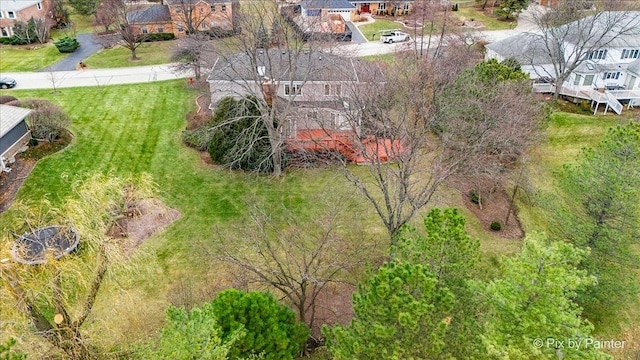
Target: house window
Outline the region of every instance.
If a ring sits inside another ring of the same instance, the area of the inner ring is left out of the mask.
[[[629,58],[636,59],[640,57],[640,50],[638,49],[624,49],[622,52],[621,60],[622,59],[627,59]]]
[[[603,76],[604,81],[605,80],[614,79],[619,79],[619,77],[621,73],[619,72],[605,72]]]
[[[163,33],[164,31],[163,25],[158,25],[157,27],[158,33]]]
[[[325,96],[334,95],[341,95],[341,84],[335,84],[333,85],[327,84],[326,83],[324,88],[325,90]]]
[[[9,29],[5,27],[1,28],[0,29],[0,33],[1,37],[7,37],[11,36],[9,34]]]
[[[203,30],[207,30],[207,26],[206,22],[203,22],[201,25],[201,29]]]
[[[403,10],[405,11],[409,11],[409,4],[410,3],[406,2],[404,4]]]
[[[215,28],[217,27],[217,23],[216,21],[212,21],[210,25],[212,27],[210,28]]]
[[[4,12],[2,11],[0,11],[0,19],[4,18],[4,14],[3,16]]]
[[[16,17],[15,12],[13,11],[7,11],[7,17],[11,19],[15,19]]]
[[[215,12],[216,10],[216,5],[212,5],[210,6],[211,12]]]
[[[331,95],[330,94],[330,86],[329,84],[325,84],[324,88],[325,90],[325,96]]]
[[[143,34],[147,34],[148,33],[148,29],[146,25],[142,26],[141,25],[141,30]]]
[[[285,90],[284,88],[285,95],[301,95],[301,91],[302,85],[300,84],[292,84],[294,85],[289,84],[285,84]]]
[[[42,10],[42,5],[39,1],[37,4],[37,8],[38,10]]]
[[[576,74],[575,77],[573,85],[579,85],[582,78],[582,76],[578,74]]]
[[[605,49],[601,50],[598,50],[590,52],[588,58],[591,60],[600,60],[605,59],[607,54],[607,50]]]
[[[335,85],[334,86],[334,95],[341,95],[341,84],[337,84]]]
[[[378,9],[381,10],[386,10],[386,3],[379,3],[378,5]]]
[[[226,4],[222,4],[221,6],[221,10],[222,12],[226,12]]]
[[[182,23],[178,23],[177,26],[178,32],[183,32],[184,30],[183,25]]]
[[[317,121],[318,117],[318,113],[316,111],[312,111],[307,113],[307,120],[312,121]]]
[[[593,84],[594,76],[595,75],[586,75],[584,81],[583,85],[585,86],[589,86]]]

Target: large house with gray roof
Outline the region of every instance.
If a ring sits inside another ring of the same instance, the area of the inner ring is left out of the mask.
[[[619,114],[623,111],[623,102],[630,106],[640,106],[640,12],[620,12],[610,11],[597,14],[562,26],[552,30],[555,36],[537,32],[524,32],[486,45],[486,58],[502,61],[508,58],[514,58],[534,81],[534,90],[538,92],[555,92],[557,88],[562,95],[591,101],[596,113],[599,104],[605,104],[605,112],[610,109]],[[557,83],[556,79],[569,70],[571,71],[562,83]]]
[[[27,126],[25,119],[33,110],[2,104],[0,104],[0,171],[6,172],[10,170],[9,164],[13,162],[14,157],[18,152],[22,148],[30,141],[30,132]]]
[[[290,123],[287,136],[295,137],[297,131],[311,129],[353,130],[353,112],[355,108],[350,102],[359,91],[366,91],[366,87],[384,82],[383,71],[377,66],[357,58],[345,57],[319,51],[300,51],[276,49],[259,49],[255,54],[239,53],[226,58],[219,58],[214,65],[208,78],[211,92],[211,109],[214,110],[220,100],[226,97],[240,98],[250,95],[262,98],[267,102],[283,108],[282,113]]]

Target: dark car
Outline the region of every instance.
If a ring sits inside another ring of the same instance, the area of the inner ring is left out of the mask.
[[[16,86],[17,84],[16,80],[12,78],[7,77],[4,77],[0,78],[0,88],[5,89],[12,88]]]

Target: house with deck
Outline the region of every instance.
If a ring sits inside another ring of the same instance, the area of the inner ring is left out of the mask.
[[[360,121],[358,108],[355,102],[357,95],[367,91],[370,86],[381,86],[384,82],[384,73],[378,66],[357,58],[345,57],[325,52],[312,50],[259,49],[254,53],[239,53],[216,61],[208,78],[211,94],[211,109],[215,111],[219,101],[226,97],[241,98],[245,96],[255,96],[262,99],[273,109],[280,121],[284,121],[283,136],[290,151],[337,151],[353,162],[362,163],[371,158],[367,152],[377,151],[378,158],[384,161],[391,160],[385,149],[393,149],[397,152],[401,145],[384,143],[384,139],[361,138],[360,133]]]
[[[625,104],[629,107],[640,106],[640,12],[629,12],[625,13],[612,11],[602,13],[564,25],[554,30],[555,36],[546,36],[542,33],[532,32],[521,33],[486,45],[486,59],[492,58],[502,61],[508,58],[516,59],[534,82],[534,91],[544,93],[553,93],[557,90],[563,96],[590,101],[595,114],[601,104],[605,113],[610,109],[618,114],[622,113]],[[567,70],[571,70],[561,84],[557,80]]]
[[[24,147],[26,146],[31,138],[30,132],[27,126],[25,118],[30,114],[32,110],[3,104],[0,104],[0,171],[5,172],[11,171],[9,165],[13,163],[15,155]]]
[[[28,22],[31,18],[47,20],[48,23],[53,23],[53,15],[51,11],[51,0],[0,0],[0,37],[10,37],[14,35],[14,26],[16,22]]]

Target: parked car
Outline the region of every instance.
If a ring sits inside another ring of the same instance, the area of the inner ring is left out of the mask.
[[[12,88],[16,86],[17,84],[16,80],[12,78],[7,77],[4,77],[0,78],[0,88],[5,89]]]
[[[382,32],[380,38],[383,43],[392,43],[397,42],[408,41],[410,38],[408,34],[401,31],[395,30],[390,31]]]

